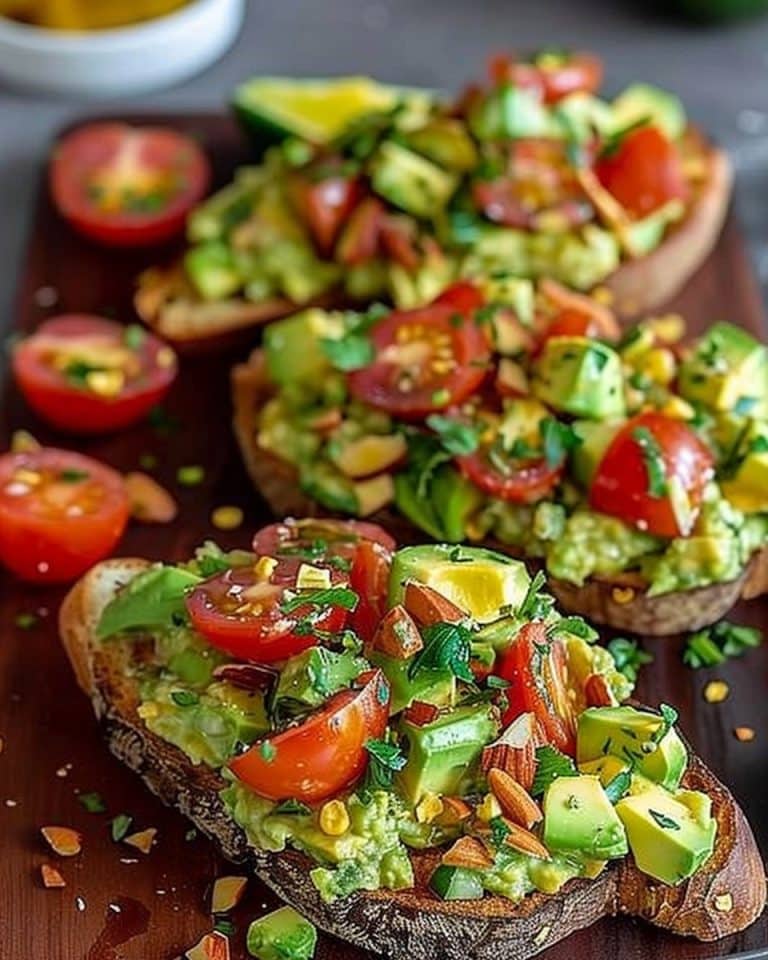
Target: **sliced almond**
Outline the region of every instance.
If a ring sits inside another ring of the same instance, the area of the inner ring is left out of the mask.
[[[404,606],[407,612],[421,625],[429,625],[441,622],[456,623],[466,619],[466,613],[452,602],[432,588],[415,580],[408,580],[405,585]]]
[[[545,860],[552,860],[551,854],[536,836],[532,832],[504,817],[504,821],[509,831],[505,838],[505,843],[520,852]]]
[[[230,912],[240,901],[247,885],[247,878],[242,876],[224,876],[216,879],[213,886],[211,898],[211,913],[216,914]]]
[[[615,701],[605,677],[599,674],[591,674],[587,679],[585,683],[585,694],[586,702],[588,707],[594,707],[611,706],[615,704]]]
[[[47,864],[42,864],[40,868],[41,877],[43,885],[46,889],[58,889],[66,887],[66,883],[60,872],[55,868]]]
[[[379,623],[374,634],[372,648],[387,656],[400,660],[407,660],[423,649],[423,641],[415,622],[411,616],[403,606],[398,604],[388,611]]]
[[[520,783],[502,769],[492,768],[488,774],[488,783],[491,790],[498,801],[504,815],[514,823],[529,830],[542,819],[542,813],[538,805],[530,796]]]
[[[70,828],[58,826],[47,826],[40,829],[44,838],[54,852],[59,855],[65,857],[76,856],[81,852],[82,846],[82,837],[80,833]]]
[[[755,731],[752,727],[746,726],[739,726],[734,729],[734,736],[741,742],[750,742],[754,740],[756,735]]]
[[[458,839],[441,858],[441,863],[447,866],[462,867],[470,869],[485,869],[493,865],[493,859],[482,842],[474,837],[465,836]]]
[[[130,472],[124,476],[124,485],[129,501],[131,516],[138,521],[146,523],[171,523],[177,515],[178,509],[176,502],[169,492],[146,473],[138,472]]]
[[[482,771],[487,775],[492,768],[503,770],[516,780],[526,790],[530,790],[535,775],[536,761],[535,751],[538,741],[538,731],[536,717],[531,713],[524,713],[519,716],[496,741],[484,748],[481,759]]]
[[[438,825],[446,827],[451,826],[455,826],[469,819],[472,813],[472,809],[463,799],[456,797],[442,796],[443,809],[439,816],[434,820]]]
[[[403,719],[409,723],[416,726],[424,726],[434,721],[440,714],[440,708],[434,704],[423,701],[414,700],[403,713]]]
[[[217,931],[215,931],[204,935],[198,943],[185,952],[184,957],[188,960],[230,960],[230,949],[228,937]]]
[[[145,854],[149,853],[154,843],[157,832],[157,828],[150,828],[131,834],[123,838],[123,842],[131,846]]]

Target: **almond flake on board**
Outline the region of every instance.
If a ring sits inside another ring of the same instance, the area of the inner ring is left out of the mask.
[[[741,742],[750,742],[755,739],[756,733],[752,727],[746,726],[739,726],[734,729],[734,734],[737,740]]]
[[[64,888],[66,883],[60,872],[55,868],[45,863],[40,866],[40,872],[43,885],[46,889],[51,889]]]
[[[216,879],[213,886],[211,898],[211,913],[216,914],[229,912],[239,903],[247,885],[247,878],[243,876],[224,876]]]
[[[224,935],[216,931],[204,935],[198,943],[186,951],[184,955],[185,960],[230,960],[230,954],[229,939]]]
[[[178,514],[178,506],[172,495],[153,478],[145,473],[135,471],[125,474],[123,480],[125,489],[129,500],[131,516],[139,522],[163,524],[172,522]]]
[[[44,838],[54,852],[61,856],[67,857],[76,856],[81,852],[82,846],[82,837],[80,833],[70,828],[58,826],[46,826],[41,828],[41,832]]]
[[[156,828],[150,828],[137,832],[123,838],[123,842],[131,846],[145,854],[149,853],[155,841],[157,830]]]

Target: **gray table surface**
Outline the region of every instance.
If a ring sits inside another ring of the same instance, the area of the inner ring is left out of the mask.
[[[235,84],[250,74],[326,75],[364,72],[383,80],[455,89],[482,70],[486,54],[491,50],[560,44],[595,49],[605,58],[608,89],[615,90],[632,81],[645,78],[682,95],[692,117],[730,150],[737,170],[737,208],[748,235],[753,260],[768,299],[768,18],[715,27],[692,26],[652,14],[647,0],[396,0],[248,0],[248,15],[238,42],[226,57],[208,71],[181,86],[137,99],[95,103],[58,100],[0,88],[0,329],[10,323],[15,286],[39,174],[51,137],[62,125],[82,115],[134,109],[161,110],[223,109]]]

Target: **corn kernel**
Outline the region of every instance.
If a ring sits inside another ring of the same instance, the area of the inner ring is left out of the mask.
[[[703,691],[703,695],[706,702],[712,704],[720,703],[726,700],[729,695],[730,691],[729,685],[725,681],[719,680],[712,680],[706,684]]]
[[[320,810],[319,821],[320,827],[323,832],[330,836],[341,836],[349,829],[350,823],[350,819],[345,805],[343,801],[337,799],[326,802]]]
[[[665,344],[673,344],[679,342],[685,334],[685,324],[681,314],[670,313],[661,316],[649,318],[646,322],[657,338]]]
[[[665,386],[672,382],[676,375],[677,368],[674,354],[665,347],[655,347],[647,352],[642,358],[638,364],[641,370],[655,382]]]
[[[610,307],[614,302],[614,296],[613,292],[610,288],[603,286],[597,286],[591,293],[592,298],[599,304]]]
[[[415,811],[416,820],[420,823],[431,823],[442,814],[444,807],[442,799],[438,795],[431,793],[426,793],[416,806]]]
[[[244,515],[241,508],[227,505],[218,507],[214,509],[211,515],[211,523],[217,529],[225,531],[239,528],[243,524]]]
[[[254,566],[254,574],[256,579],[260,581],[265,581],[269,579],[277,566],[279,562],[275,558],[268,556],[261,556],[256,562]]]
[[[87,373],[85,379],[89,389],[100,396],[109,397],[115,397],[120,394],[125,384],[125,376],[121,370],[95,370]]]
[[[614,602],[620,605],[629,604],[635,597],[635,590],[631,587],[614,587],[612,590],[611,595]]]
[[[669,398],[661,409],[662,413],[671,418],[687,421],[693,419],[695,415],[695,411],[691,404],[681,397],[672,395]]]
[[[329,569],[321,568],[306,563],[302,563],[299,568],[296,580],[296,588],[300,590],[312,589],[315,590],[322,590],[330,588],[331,584],[331,577]]]
[[[476,812],[477,817],[482,821],[487,823],[502,815],[502,810],[497,800],[493,794],[489,793],[477,807]]]
[[[726,893],[715,896],[714,901],[715,909],[721,912],[730,912],[733,907],[733,896],[729,893]]]
[[[151,719],[157,717],[159,714],[159,708],[157,704],[153,702],[146,702],[139,705],[137,709],[138,715],[143,719]]]

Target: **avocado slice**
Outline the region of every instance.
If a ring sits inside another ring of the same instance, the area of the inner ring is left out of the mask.
[[[713,853],[718,822],[711,816],[711,799],[698,791],[681,791],[674,795],[659,786],[654,786],[623,798],[616,806],[616,812],[624,825],[635,862],[640,870],[663,883],[676,885],[694,874]]]
[[[644,119],[661,130],[670,140],[676,140],[684,133],[687,123],[685,111],[681,100],[673,94],[650,84],[639,83],[628,86],[612,103],[613,130],[620,130]]]
[[[317,940],[317,932],[315,926],[290,906],[284,906],[250,923],[247,934],[247,948],[249,953],[258,960],[311,960],[315,953]]]
[[[430,485],[430,494],[433,506],[442,523],[444,539],[452,543],[462,542],[466,537],[467,522],[472,514],[480,507],[483,501],[483,496],[479,489],[451,466],[444,465],[436,470]]]
[[[315,308],[310,308],[267,326],[264,333],[263,343],[267,368],[270,378],[274,383],[282,385],[294,382],[318,382],[328,370],[329,362],[322,350],[321,343],[323,339],[339,339],[344,333],[343,319],[338,315]]]
[[[717,411],[736,411],[758,418],[768,418],[768,348],[742,329],[726,322],[718,322],[698,341],[694,352],[681,363],[678,379],[680,393],[685,399]]]
[[[281,671],[274,698],[276,704],[297,705],[307,707],[316,707],[321,705],[333,694],[349,686],[367,667],[366,661],[348,652],[335,652],[324,647],[316,646],[308,649],[288,660]]]
[[[623,421],[619,420],[593,421],[587,420],[575,420],[571,426],[581,443],[572,450],[571,454],[572,470],[574,478],[583,489],[589,490],[598,466],[611,443],[622,425]]]
[[[136,628],[166,627],[171,626],[175,617],[186,617],[185,595],[203,578],[187,570],[172,566],[153,566],[139,574],[120,590],[104,609],[96,630],[96,635],[99,640]]]
[[[590,708],[582,712],[578,719],[577,742],[577,759],[579,764],[611,755],[628,761],[636,772],[668,789],[674,789],[678,786],[687,766],[687,750],[673,726],[668,728],[663,716],[629,706]]]
[[[389,602],[394,605],[402,601],[406,582],[411,579],[428,585],[455,604],[480,623],[488,623],[503,616],[506,608],[517,608],[523,602],[530,584],[530,578],[523,563],[485,548],[437,544],[402,548],[394,555],[390,579]]]
[[[477,772],[476,767],[483,749],[496,735],[498,727],[491,704],[481,704],[476,706],[465,706],[443,713],[431,723],[419,726],[402,719],[399,727],[401,735],[407,743],[408,757],[406,764],[397,775],[398,784],[409,801],[415,805],[427,793],[446,795],[459,795],[472,785]]]
[[[721,481],[721,489],[727,500],[739,510],[745,513],[757,513],[768,512],[768,450],[750,452],[744,457],[732,479]]]
[[[543,841],[548,850],[569,853],[578,853],[593,859],[605,860],[624,856],[628,852],[627,837],[622,823],[607,796],[599,778],[592,775],[557,777],[546,790],[543,806],[544,818]]]
[[[579,336],[561,336],[548,339],[542,352],[534,365],[532,387],[534,395],[556,410],[578,417],[599,420],[623,417],[625,413],[624,386],[620,356],[608,345]]]
[[[397,207],[420,218],[433,219],[443,211],[458,184],[457,176],[410,149],[392,141],[383,141],[372,159],[369,172],[373,189],[377,194]]]
[[[409,674],[411,661],[395,659],[372,649],[367,656],[373,665],[382,669],[390,685],[390,714],[394,715],[402,711],[416,699],[440,706],[452,706],[455,701],[456,687],[456,679],[452,671],[445,669],[421,670],[415,673],[412,678]]]
[[[430,879],[430,886],[439,897],[444,900],[469,900],[482,899],[484,892],[482,883],[476,872],[466,868],[441,865],[434,872]]]
[[[210,301],[225,299],[236,293],[242,285],[243,280],[238,270],[231,250],[227,244],[220,240],[212,240],[192,247],[184,256],[184,269],[196,290],[203,299]]]

